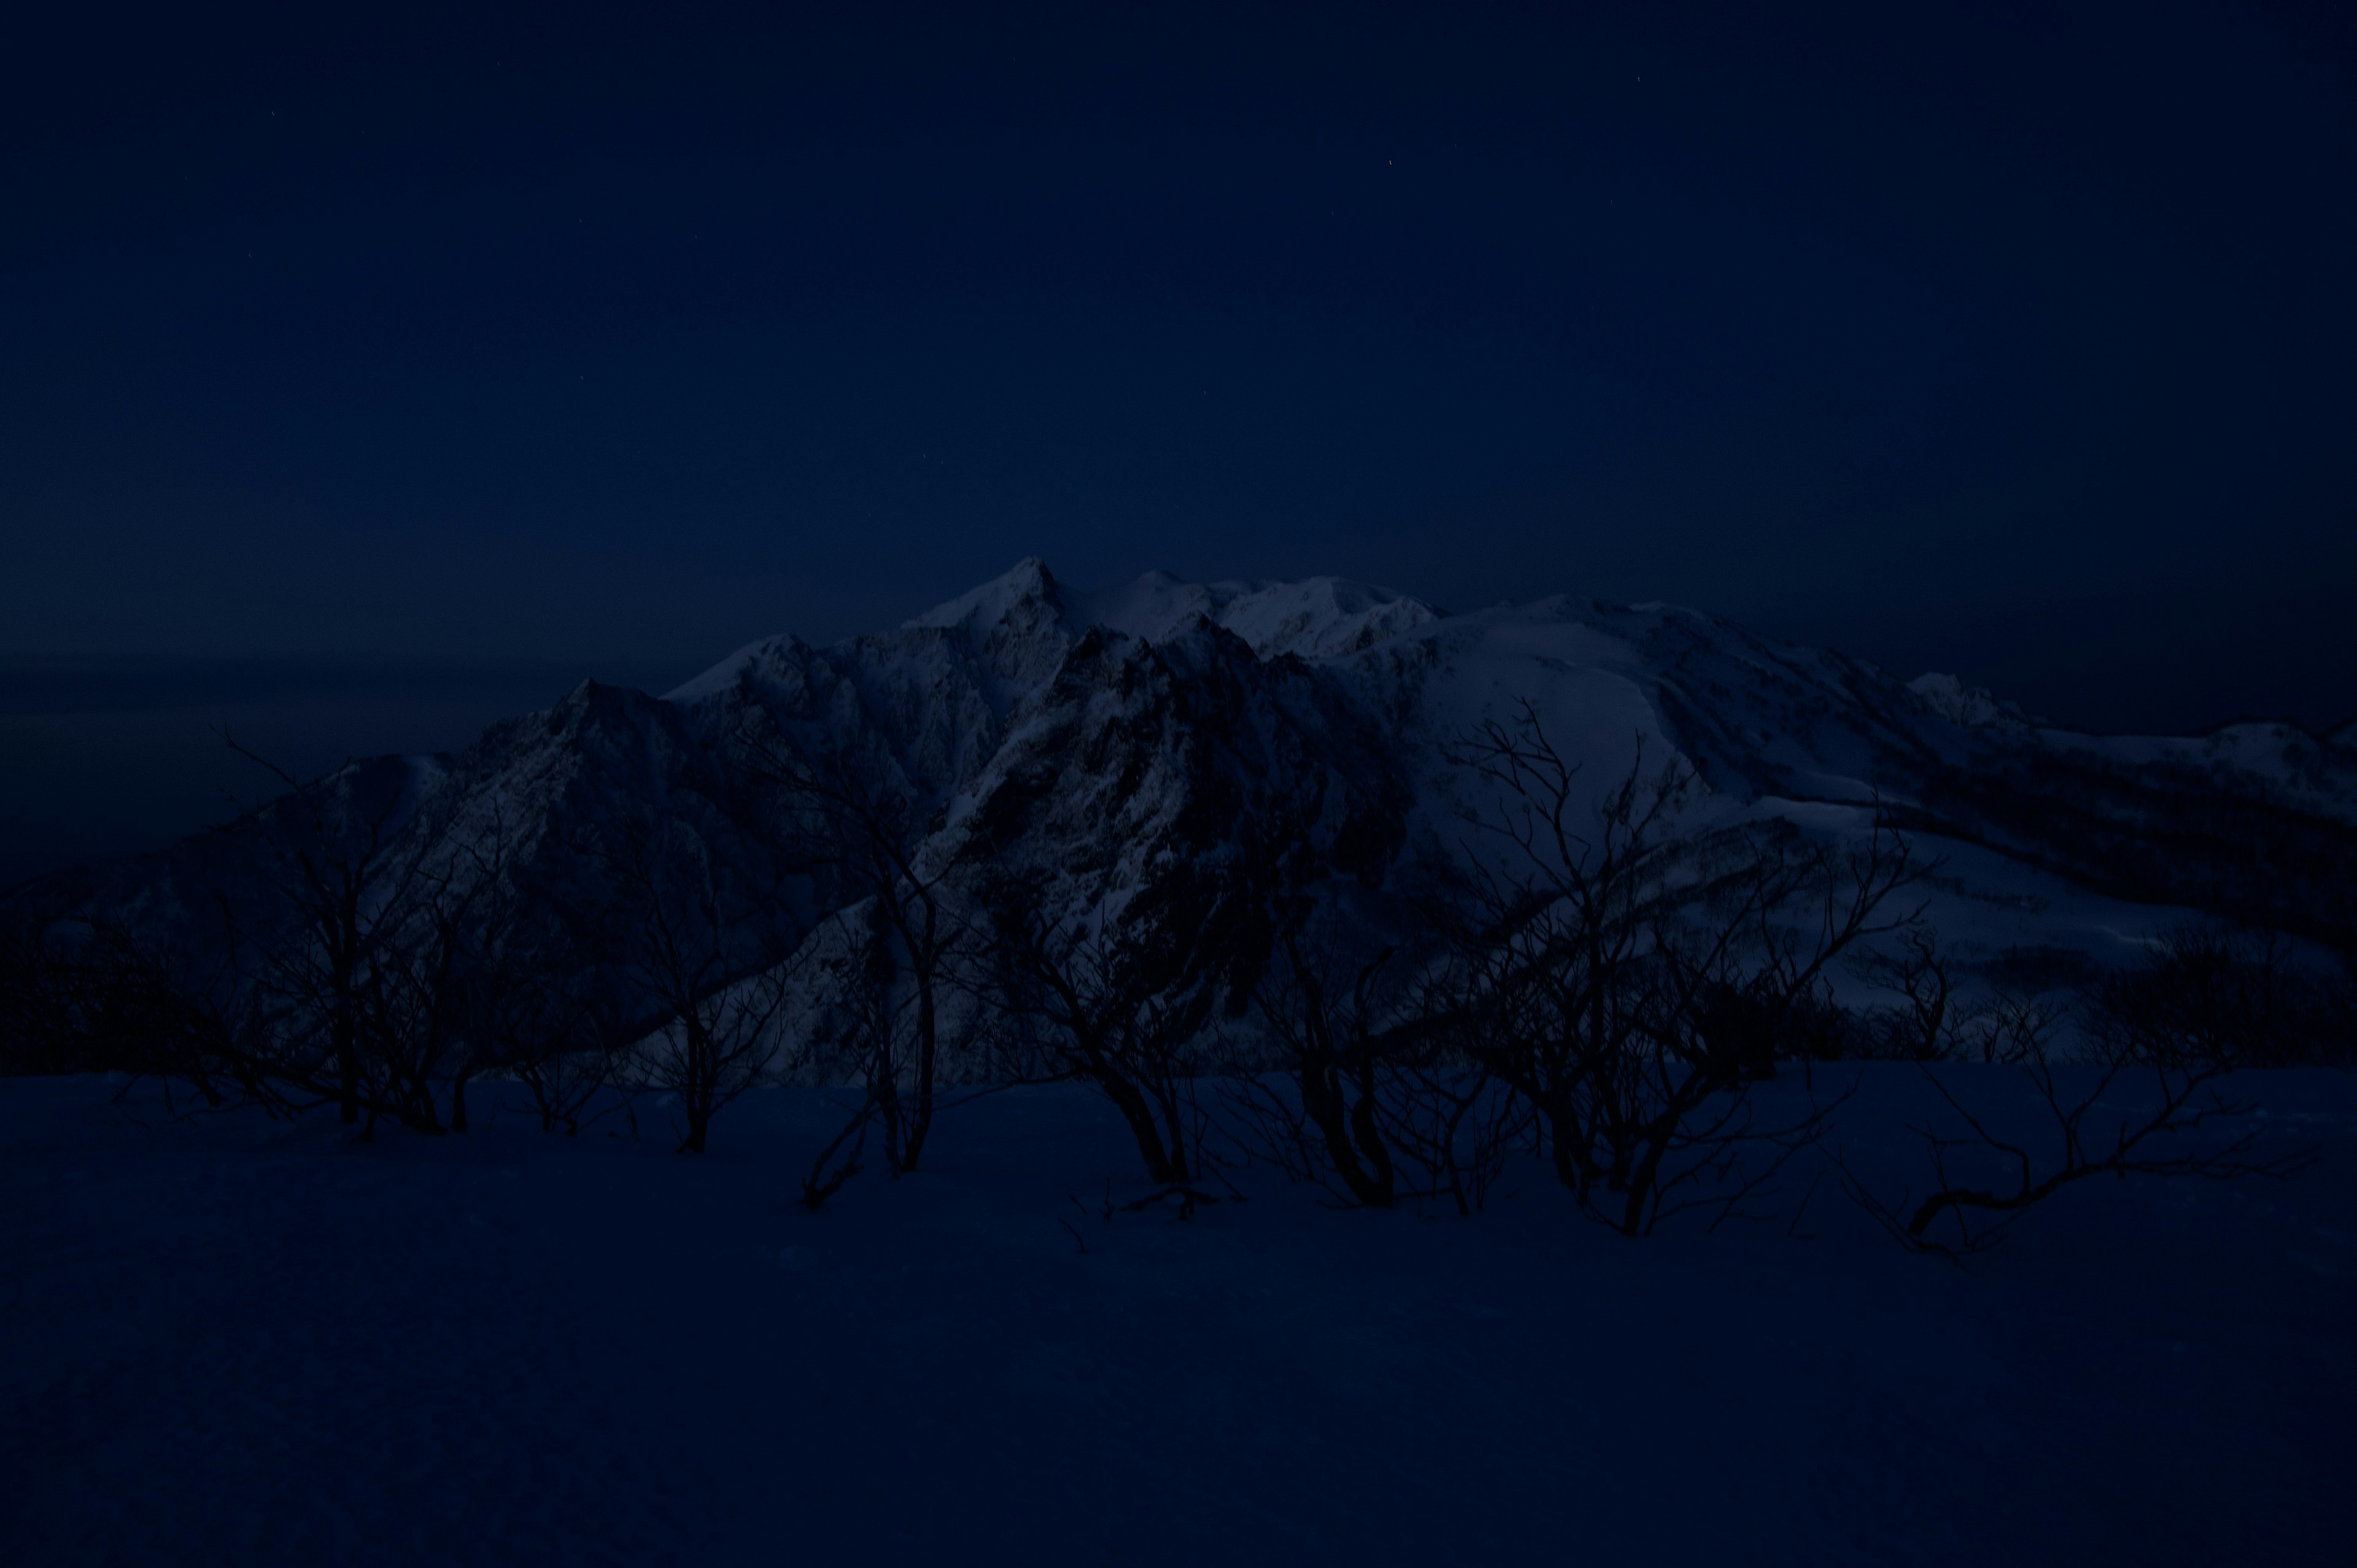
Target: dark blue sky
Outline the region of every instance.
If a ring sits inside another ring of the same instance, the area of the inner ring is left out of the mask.
[[[1163,566],[1188,576],[1351,574],[1458,607],[1555,591],[1683,601],[1913,670],[1937,665],[2088,727],[2191,729],[2255,712],[2325,725],[2357,714],[2356,58],[2337,7],[2147,5],[1628,6],[1616,19],[1521,10],[1084,8],[1010,20],[841,6],[845,18],[644,11],[175,13],[15,7],[0,29],[0,750],[23,811],[118,765],[92,725],[144,757],[136,714],[248,712],[296,751],[451,745],[501,706],[542,703],[586,671],[659,685],[770,630],[825,639],[897,620],[1033,553],[1081,584]]]

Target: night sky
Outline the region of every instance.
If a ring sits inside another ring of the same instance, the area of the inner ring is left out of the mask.
[[[2339,7],[2127,5],[1621,6],[1617,21],[1530,10],[1086,8],[1016,19],[846,7],[724,18],[677,8],[439,16],[414,5],[156,16],[84,5],[9,7],[0,43],[0,881],[84,854],[142,847],[221,813],[217,719],[304,767],[353,752],[456,746],[490,717],[546,703],[585,673],[662,689],[755,636],[791,629],[817,641],[890,624],[1035,553],[1083,586],[1162,566],[1189,578],[1346,574],[1461,608],[1555,592],[1683,602],[1914,671],[1943,667],[2083,728],[2187,731],[2255,714],[2329,726],[2357,711],[2357,54]]]

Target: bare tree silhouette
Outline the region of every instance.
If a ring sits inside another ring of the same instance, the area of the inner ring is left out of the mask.
[[[1921,912],[1892,901],[1925,874],[1904,842],[1877,823],[1863,846],[1835,848],[1769,825],[1697,832],[1681,823],[1695,781],[1678,759],[1649,770],[1641,744],[1628,772],[1591,802],[1577,784],[1581,769],[1546,736],[1535,706],[1524,703],[1511,719],[1487,721],[1450,750],[1450,760],[1491,789],[1494,803],[1465,813],[1479,840],[1503,848],[1438,915],[1452,940],[1448,1004],[1467,1054],[1534,1109],[1557,1176],[1591,1213],[1629,1235],[1647,1234],[1672,1215],[1703,1206],[1727,1219],[1823,1128],[1826,1106],[1771,1126],[1755,1117],[1751,1085],[1773,1073],[1780,1056],[1812,1054],[1812,1027],[1829,1012],[1827,967],[1860,940],[1906,929]]]

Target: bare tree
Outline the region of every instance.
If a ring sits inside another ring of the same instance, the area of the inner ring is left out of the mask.
[[[2093,997],[2098,1046],[2109,1055],[2130,1053],[2154,1059],[2222,1064],[2235,1069],[2357,1065],[2357,1014],[2346,979],[2329,976],[2288,938],[2279,934],[2191,920],[2160,932],[2147,961],[2107,977],[2095,985]]]
[[[1212,1063],[1203,1036],[1221,995],[1222,955],[1210,950],[1209,921],[1155,921],[1141,929],[1123,929],[1086,919],[1060,923],[1042,913],[1035,889],[1009,885],[996,890],[996,991],[1010,1020],[1022,1029],[1040,1062],[1035,1078],[1075,1079],[1095,1085],[1120,1112],[1133,1136],[1149,1181],[1181,1189],[1198,1175],[1204,1120],[1195,1096],[1195,1078]]]
[[[838,984],[833,1016],[819,1020],[812,1047],[835,1060],[855,1063],[860,1076],[860,1097],[839,1130],[817,1153],[801,1186],[803,1208],[815,1213],[863,1168],[868,1135],[888,1107],[899,1103],[898,1065],[890,1042],[899,1016],[893,993],[899,970],[888,949],[870,932],[868,940],[856,944]],[[896,1175],[904,1173],[897,1161],[889,1165]]]
[[[467,1085],[475,1076],[493,1072],[522,1086],[543,1130],[574,1135],[606,1113],[589,1109],[615,1082],[624,1022],[618,1000],[599,986],[589,950],[546,899],[532,897],[496,849],[481,868],[489,886],[463,999],[466,1051],[453,1074],[450,1092],[453,1131],[467,1126]]]
[[[1915,1125],[1929,1165],[1928,1191],[1885,1196],[1844,1166],[1851,1195],[1903,1244],[1953,1259],[1986,1250],[2028,1210],[2091,1176],[2170,1176],[2212,1179],[2290,1176],[2309,1164],[2313,1151],[2274,1145],[2253,1104],[2228,1096],[2226,1080],[2236,1069],[2330,1037],[2334,1024],[2314,1011],[2322,996],[2283,943],[2198,928],[2166,932],[2147,961],[2101,979],[2083,993],[2076,1019],[2082,1049],[2069,1053],[2061,1012],[2041,1000],[2003,996],[1978,1019],[1979,1062],[2016,1069],[2032,1110],[2018,1131],[2003,1105],[1975,1109],[1953,1075],[1923,1067],[1942,1113]]]
[[[1452,940],[1449,1012],[1472,1059],[1533,1105],[1547,1131],[1546,1144],[1559,1180],[1585,1197],[1603,1178],[1591,1112],[1602,1073],[1640,1050],[1641,1010],[1653,984],[1644,963],[1649,913],[1672,885],[1676,854],[1661,829],[1684,800],[1691,779],[1676,765],[1648,776],[1640,759],[1586,823],[1575,783],[1579,771],[1548,740],[1527,704],[1513,723],[1490,721],[1449,755],[1456,766],[1498,788],[1502,804],[1493,814],[1472,814],[1471,826],[1510,845],[1504,869],[1478,868],[1462,898],[1435,905],[1435,918]]]
[[[244,1058],[233,1075],[243,1094],[285,1112],[328,1098],[370,1138],[380,1116],[427,1133],[443,1132],[438,1098],[447,1090],[451,1131],[468,1126],[467,1084],[509,1048],[533,993],[564,986],[565,978],[516,961],[525,901],[513,878],[502,822],[461,832],[457,797],[428,791],[412,773],[390,788],[349,768],[307,785],[240,746],[291,790],[251,815],[245,826],[264,848],[260,900],[248,889],[215,886],[210,895],[222,933],[220,945],[241,981],[251,1020],[237,1036]]]
[[[1451,760],[1492,789],[1497,804],[1467,816],[1487,841],[1505,846],[1501,865],[1475,872],[1462,899],[1440,914],[1453,948],[1448,1006],[1469,1056],[1527,1102],[1539,1117],[1556,1175],[1588,1211],[1629,1235],[1646,1234],[1673,1214],[1705,1206],[1727,1219],[1824,1126],[1824,1106],[1770,1125],[1755,1117],[1751,1085],[1773,1073],[1780,1056],[1813,1054],[1809,1026],[1828,1015],[1827,967],[1860,940],[1904,928],[1917,914],[1891,901],[1923,875],[1904,843],[1877,823],[1866,845],[1836,849],[1770,826],[1695,834],[1679,823],[1695,780],[1678,760],[1649,771],[1641,745],[1629,771],[1591,803],[1578,786],[1579,768],[1546,736],[1534,706],[1525,703],[1512,719],[1488,721],[1450,751]]]
[[[773,922],[775,900],[733,894],[725,886],[705,838],[678,817],[664,817],[651,829],[628,832],[596,845],[620,891],[626,961],[642,993],[662,1015],[662,1022],[633,1050],[630,1066],[648,1084],[676,1095],[683,1124],[681,1153],[705,1153],[712,1120],[775,1066],[782,1048],[775,1028],[788,995],[784,945]]]
[[[1960,1029],[1965,1015],[1950,957],[1941,949],[1936,932],[1926,927],[1905,933],[1890,949],[1858,954],[1850,966],[1857,979],[1897,996],[1899,1002],[1869,1009],[1864,1014],[1850,1054],[1869,1059],[1940,1060],[1958,1055]]]
[[[1531,1112],[1511,1088],[1480,1071],[1453,1038],[1449,1012],[1427,975],[1429,957],[1352,939],[1350,918],[1329,908],[1312,913],[1304,899],[1279,924],[1271,966],[1254,993],[1265,1038],[1235,1042],[1223,1063],[1222,1091],[1232,1133],[1248,1157],[1273,1165],[1295,1180],[1315,1182],[1346,1207],[1391,1208],[1404,1201],[1448,1196],[1466,1215],[1481,1206],[1512,1150],[1526,1142]]]
[[[76,916],[30,918],[9,927],[0,941],[0,1071],[32,1073],[114,1070],[164,1081],[168,1101],[175,1083],[193,1090],[203,1106],[217,1108],[253,1100],[277,1110],[285,1085],[256,1069],[268,1058],[255,1042],[264,1033],[249,990],[240,984],[233,955],[212,954],[204,963],[175,965],[118,919]]]
[[[27,913],[0,925],[0,1075],[58,1074],[105,1069],[127,1065],[123,1057],[135,1050],[141,1030],[120,1034],[106,1003],[119,989],[102,983],[102,967],[89,922]]]
[[[364,1075],[379,1087],[378,1099],[406,1128],[437,1133],[444,1130],[436,1113],[436,1093],[447,1079],[454,1126],[465,1130],[464,1083],[472,1071],[473,1043],[466,1037],[477,954],[470,919],[472,908],[487,884],[479,878],[463,878],[447,863],[409,878],[405,908],[368,972],[358,1015]]]
[[[590,1108],[617,1081],[618,1024],[576,970],[555,951],[528,948],[495,953],[489,973],[479,975],[469,1004],[468,1026],[476,1051],[452,1086],[453,1130],[463,1130],[466,1079],[482,1072],[499,1073],[521,1085],[543,1130],[574,1135],[600,1118]]]
[[[1515,1155],[1535,1150],[1536,1115],[1532,1107],[1506,1083],[1483,1072],[1438,1029],[1408,1037],[1415,1047],[1397,1063],[1397,1075],[1377,1099],[1381,1122],[1392,1145],[1422,1174],[1412,1197],[1448,1197],[1465,1217],[1481,1208]]]
[[[206,1104],[251,1103],[280,1115],[330,1103],[367,1138],[382,1114],[436,1132],[432,1076],[454,1038],[450,999],[464,895],[434,862],[447,817],[420,810],[422,794],[411,772],[392,779],[351,765],[307,783],[231,741],[231,748],[267,769],[288,791],[221,832],[229,844],[255,847],[259,886],[208,882],[196,925],[169,940],[114,920],[78,921],[81,1003],[89,1018],[139,1018],[154,1044],[142,1067],[195,1089]]]
[[[2035,1097],[2042,1133],[2001,1132],[1989,1112],[1971,1109],[1953,1085],[1926,1066],[1926,1074],[1949,1120],[1916,1125],[1930,1165],[1930,1189],[1919,1199],[1906,1191],[1892,1198],[1878,1195],[1845,1166],[1852,1195],[1904,1245],[1956,1258],[1987,1249],[2024,1212],[2080,1181],[2097,1176],[2189,1176],[2212,1179],[2297,1174],[2310,1159],[2303,1151],[2270,1155],[2260,1149],[2265,1125],[2250,1120],[2253,1105],[2226,1098],[2220,1082],[2228,1069],[2220,1064],[2121,1058],[2089,1065],[2083,1072],[2055,1060],[2040,1046],[2017,1064]]]
[[[1918,1061],[1970,1060],[1985,1063],[2018,1063],[2044,1050],[2071,1009],[2068,994],[2052,984],[1983,979],[1975,983],[1941,946],[1937,932],[1926,924],[1906,931],[1892,948],[1860,954],[1850,967],[1857,979],[1897,995],[1898,1003],[1866,1009],[1849,1032],[1844,1054],[1867,1059]]]
[[[1252,1151],[1299,1179],[1328,1180],[1352,1205],[1387,1209],[1402,1196],[1396,1163],[1383,1128],[1383,1100],[1397,1078],[1396,1040],[1381,1012],[1381,981],[1396,950],[1383,947],[1340,974],[1332,942],[1312,944],[1296,918],[1279,934],[1277,960],[1254,998],[1286,1079],[1282,1086],[1269,1083],[1243,1062],[1232,1063],[1225,1083],[1228,1099],[1250,1132]]]
[[[853,897],[871,899],[877,924],[877,957],[892,967],[877,990],[886,1006],[862,1033],[866,1098],[854,1122],[862,1139],[870,1119],[881,1126],[886,1161],[896,1175],[917,1170],[941,1103],[945,993],[953,983],[952,967],[969,932],[948,902],[942,867],[925,865],[920,853],[925,836],[910,793],[885,782],[883,770],[841,746],[799,747],[760,713],[749,716],[736,736],[738,752],[756,776],[779,789],[784,804],[789,856],[805,866],[832,870]],[[890,1005],[896,978],[907,975],[910,996],[905,1052],[899,1010]]]
[[[382,1113],[424,1130],[437,1131],[429,1080],[450,1040],[450,987],[465,893],[457,888],[440,854],[450,821],[446,811],[422,812],[417,781],[407,775],[393,788],[374,782],[374,800],[353,765],[307,783],[229,738],[227,745],[287,786],[287,793],[250,817],[265,850],[265,881],[277,908],[248,913],[226,890],[214,893],[230,950],[245,955],[244,970],[261,993],[273,1037],[254,1070],[284,1081],[296,1098],[318,1091],[322,1069],[332,1074],[339,1118],[370,1137]]]

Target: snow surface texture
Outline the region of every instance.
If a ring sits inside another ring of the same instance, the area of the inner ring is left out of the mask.
[[[2357,1356],[2357,1085],[2345,1076],[2256,1074],[2255,1094],[2325,1148],[2324,1164],[2291,1184],[2085,1183],[2024,1220],[2003,1252],[1960,1269],[1900,1252],[1830,1187],[1785,1183],[1786,1221],[1707,1237],[1695,1225],[1632,1244],[1580,1219],[1538,1171],[1477,1217],[1340,1211],[1245,1171],[1246,1203],[1099,1218],[1135,1158],[1112,1112],[1082,1090],[1012,1091],[951,1115],[923,1174],[857,1182],[815,1218],[789,1196],[834,1113],[813,1090],[765,1090],[733,1107],[710,1156],[679,1159],[663,1137],[544,1136],[511,1114],[468,1135],[355,1144],[328,1120],[285,1127],[242,1117],[135,1126],[96,1079],[0,1081],[0,1560],[11,1563],[567,1564],[1842,1563],[2298,1564],[2346,1563]],[[1900,1121],[1923,1110],[1911,1068],[1873,1068],[1840,1137],[1865,1169],[1910,1169]]]

